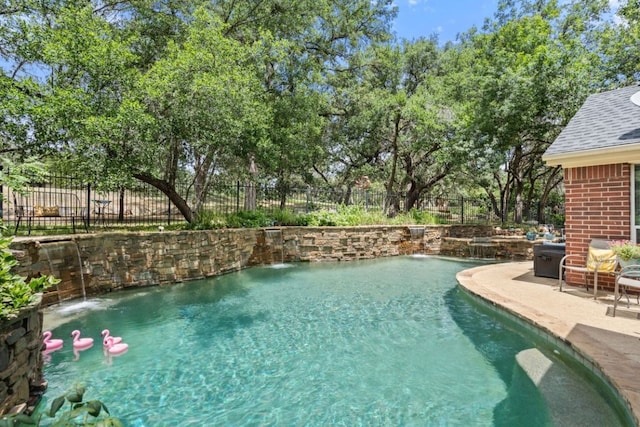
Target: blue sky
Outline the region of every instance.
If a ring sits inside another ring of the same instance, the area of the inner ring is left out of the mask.
[[[457,34],[466,31],[474,25],[481,27],[485,18],[493,16],[497,8],[498,0],[395,0],[398,7],[398,15],[393,25],[393,29],[399,38],[415,39],[422,36],[427,37],[433,34],[438,34],[440,42],[455,41]]]

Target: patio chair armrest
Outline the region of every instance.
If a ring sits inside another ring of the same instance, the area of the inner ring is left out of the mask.
[[[562,267],[565,266],[567,260],[570,259],[579,259],[584,258],[582,255],[578,254],[567,254],[561,258],[559,265]]]

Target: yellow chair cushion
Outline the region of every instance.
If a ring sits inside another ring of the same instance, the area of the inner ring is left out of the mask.
[[[595,271],[596,269],[600,272],[614,272],[616,265],[616,255],[609,249],[598,249],[590,247],[589,250],[587,260],[587,269],[590,271]]]
[[[34,216],[39,217],[56,217],[60,216],[59,210],[59,206],[34,206]]]

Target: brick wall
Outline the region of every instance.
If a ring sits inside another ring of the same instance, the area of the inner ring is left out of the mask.
[[[609,239],[630,239],[631,227],[631,200],[630,196],[631,168],[630,164],[612,164],[604,165],[564,169],[564,179],[566,199],[565,212],[566,247],[566,254],[581,254],[580,260],[572,260],[571,262],[584,265],[590,239],[598,237]],[[584,279],[580,273],[567,273],[567,283],[578,284],[582,283]],[[611,278],[604,278],[598,282],[612,287],[613,283]]]

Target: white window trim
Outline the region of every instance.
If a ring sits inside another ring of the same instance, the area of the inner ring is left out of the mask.
[[[640,224],[636,224],[636,174],[636,168],[640,168],[640,164],[632,164],[630,181],[630,191],[631,223],[631,228],[630,233],[631,239],[634,243],[638,243],[637,234],[640,230]]]

